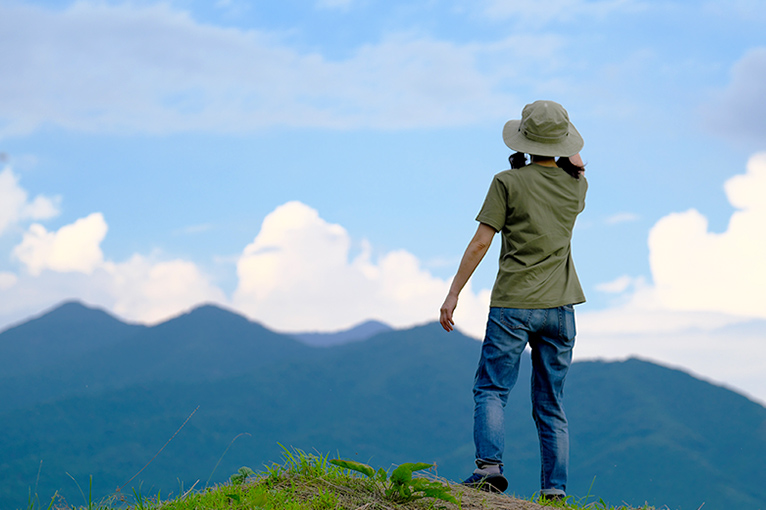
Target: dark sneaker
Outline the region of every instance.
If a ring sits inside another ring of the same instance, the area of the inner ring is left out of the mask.
[[[503,493],[508,487],[508,480],[501,474],[489,474],[475,473],[470,477],[461,483],[461,484],[471,488],[483,490],[489,492],[494,492]]]
[[[562,494],[541,494],[539,500],[545,502],[553,502],[564,501],[566,498],[566,496]]]

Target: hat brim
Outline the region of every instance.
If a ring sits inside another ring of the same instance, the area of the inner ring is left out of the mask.
[[[570,122],[568,134],[562,142],[548,143],[537,142],[529,139],[518,129],[522,120],[510,120],[505,125],[503,129],[503,140],[508,147],[516,151],[532,155],[546,156],[551,157],[569,157],[579,153],[584,145],[584,140],[574,126]]]

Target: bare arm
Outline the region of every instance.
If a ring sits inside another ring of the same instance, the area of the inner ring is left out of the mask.
[[[448,332],[454,329],[453,313],[457,305],[459,295],[465,285],[485,255],[489,248],[496,232],[493,227],[483,223],[480,223],[474,236],[470,242],[462,258],[457,272],[453,280],[447,296],[440,310],[440,322],[443,328]]]
[[[584,173],[584,166],[585,166],[580,154],[578,153],[573,156],[569,157],[570,162],[582,169],[578,172],[582,176]]]

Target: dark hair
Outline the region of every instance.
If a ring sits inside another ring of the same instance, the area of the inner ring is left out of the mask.
[[[520,152],[516,152],[509,157],[509,161],[512,169],[518,169],[523,167],[527,165],[527,157],[525,153]]]
[[[568,157],[559,157],[556,164],[574,178],[578,180],[585,167],[574,165]],[[509,161],[512,169],[520,169],[528,164],[527,158],[527,154],[520,152],[516,152],[509,156]],[[531,160],[533,162],[538,159],[554,159],[552,158],[531,155]]]

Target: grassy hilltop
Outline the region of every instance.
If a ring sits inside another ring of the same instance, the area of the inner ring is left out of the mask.
[[[83,493],[84,505],[73,505],[55,494],[47,505],[42,505],[37,497],[31,498],[27,510],[50,509],[63,510],[105,510],[117,507],[135,510],[402,510],[428,510],[433,509],[456,510],[536,510],[548,508],[562,508],[575,510],[633,510],[628,506],[611,507],[602,501],[591,501],[570,497],[563,501],[543,501],[538,498],[522,499],[512,496],[469,489],[434,476],[428,464],[403,464],[389,473],[381,469],[376,472],[366,465],[361,468],[345,469],[344,461],[328,460],[328,456],[308,454],[299,450],[285,451],[285,464],[273,464],[261,473],[254,473],[250,468],[242,467],[231,477],[229,482],[200,490],[190,489],[177,497],[163,500],[161,495],[144,495],[134,489],[128,498],[118,493],[100,502],[93,502]],[[644,505],[640,510],[655,510]]]

